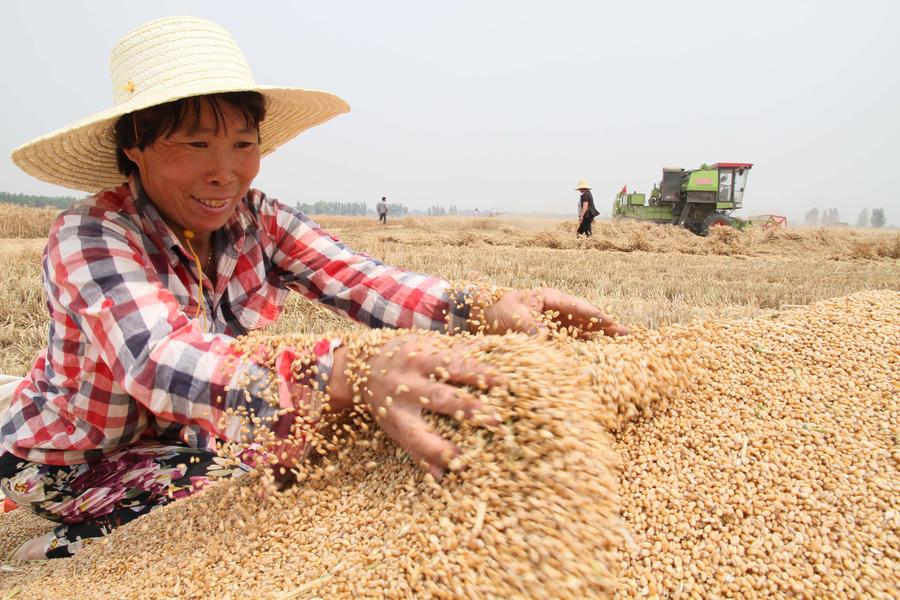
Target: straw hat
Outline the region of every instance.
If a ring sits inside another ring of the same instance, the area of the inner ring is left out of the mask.
[[[575,189],[576,191],[586,189],[591,189],[586,179],[580,179],[576,188]]]
[[[260,124],[261,154],[266,155],[304,131],[349,110],[349,105],[340,98],[327,92],[282,87],[262,86],[257,84],[241,51],[230,34],[215,23],[192,17],[179,16],[154,20],[139,27],[121,38],[111,52],[110,66],[114,106],[40,137],[17,148],[12,154],[12,161],[26,172],[39,179],[69,188],[93,192],[120,184],[125,179],[117,168],[114,126],[119,117],[131,112],[186,97],[232,91],[257,91],[266,98],[267,110],[265,120]]]

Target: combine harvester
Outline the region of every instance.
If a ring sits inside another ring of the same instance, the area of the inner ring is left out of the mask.
[[[617,194],[613,208],[613,218],[649,221],[661,224],[674,224],[684,227],[698,235],[706,235],[713,226],[729,226],[741,229],[755,225],[766,227],[781,227],[787,225],[785,217],[773,215],[765,215],[744,220],[736,217],[731,214],[742,207],[742,202],[751,163],[717,163],[711,166],[703,165],[698,169],[664,168],[660,184],[654,186],[649,199],[642,193],[627,193],[626,186]]]

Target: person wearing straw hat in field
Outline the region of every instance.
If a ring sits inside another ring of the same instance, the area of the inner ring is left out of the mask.
[[[537,313],[559,310],[562,325],[614,335],[626,332],[590,303],[551,289],[489,293],[474,286],[457,289],[441,279],[398,269],[350,249],[298,211],[251,187],[263,157],[304,131],[350,110],[345,100],[327,92],[258,85],[234,39],[216,23],[190,17],[171,17],[150,22],[121,37],[111,53],[113,107],[18,147],[12,161],[37,179],[94,194],[61,214],[52,227],[42,259],[50,320],[48,342],[26,377],[15,385],[8,408],[0,415],[0,489],[18,505],[60,524],[49,534],[26,542],[11,555],[15,560],[70,556],[90,541],[160,505],[191,494],[213,476],[240,476],[265,452],[249,442],[266,433],[284,438],[297,414],[314,422],[322,410],[343,411],[352,405],[346,350],[339,337],[328,335],[309,347],[283,347],[270,365],[259,365],[233,345],[235,338],[277,320],[290,290],[370,327],[444,329],[452,333],[470,328],[469,311],[475,306],[490,332],[537,330]],[[419,396],[430,397],[432,410],[450,415],[479,409],[478,401],[461,388],[493,377],[484,365],[464,361],[465,339],[449,350],[430,352],[428,340],[413,333],[391,340],[393,350],[372,355],[366,368],[385,375],[367,382],[366,401],[375,412],[392,393],[394,409],[380,420],[380,427],[438,480],[455,450],[450,442],[425,427]],[[239,465],[222,460],[215,449],[222,440],[244,443]],[[439,365],[447,365],[449,379],[440,383],[428,378]],[[423,360],[409,361],[409,350],[424,347]],[[275,380],[274,392],[255,382]],[[408,392],[395,393],[401,381]]]
[[[584,235],[588,237],[592,236],[592,223],[594,219],[599,213],[595,208],[590,187],[585,179],[581,179],[575,189],[581,193],[579,201],[579,226],[577,230],[577,235]]]

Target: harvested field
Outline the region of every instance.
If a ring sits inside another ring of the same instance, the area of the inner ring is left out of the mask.
[[[667,232],[669,249],[655,238],[643,248],[599,249],[544,222],[514,222],[480,230],[448,217],[382,228],[372,221],[324,219],[326,225],[354,247],[398,265],[451,278],[488,280],[498,285],[524,287],[545,283],[590,298],[636,329],[632,337],[617,340],[525,342],[520,356],[494,356],[499,364],[518,365],[516,385],[532,390],[524,407],[569,407],[542,459],[524,466],[509,460],[508,447],[485,444],[485,432],[464,435],[478,459],[436,489],[385,442],[376,448],[354,445],[332,474],[260,500],[265,478],[223,483],[127,525],[73,559],[42,564],[0,563],[0,597],[201,597],[209,589],[218,597],[305,598],[389,594],[400,596],[608,596],[608,576],[618,573],[616,597],[704,598],[711,597],[896,597],[900,555],[900,263],[893,254],[899,234],[840,230],[788,231],[797,238],[718,240],[700,241],[705,251],[684,251],[678,233]],[[39,242],[0,242],[0,274],[9,284],[0,293],[0,370],[24,373],[45,335],[42,296],[33,290],[39,276]],[[348,326],[342,319],[298,298],[272,333],[314,333]],[[19,511],[0,517],[0,551],[49,528],[49,524]],[[523,535],[540,529],[545,550],[570,537],[572,552],[562,563],[518,554]],[[511,440],[528,440],[537,421],[523,417]],[[558,237],[559,246],[524,243],[535,236]],[[508,502],[509,497],[546,499],[550,504]],[[481,504],[474,498],[486,489],[497,491]],[[573,386],[573,364],[591,366],[579,374]],[[535,577],[527,589],[514,574]],[[470,546],[473,529],[486,546]],[[550,459],[573,452],[572,462]],[[551,514],[556,527],[540,527]]]
[[[55,208],[38,208],[26,207],[0,202],[0,238],[39,238],[47,236],[52,224],[60,210]]]
[[[694,255],[806,257],[816,256],[832,260],[855,259],[900,258],[900,232],[887,230],[843,228],[797,228],[777,230],[756,229],[740,232],[730,228],[714,228],[709,237],[701,238],[680,227],[627,221],[596,221],[592,238],[577,238],[573,234],[578,224],[573,221],[545,218],[409,217],[393,220],[385,227],[372,217],[314,217],[323,228],[361,249],[374,243],[392,243],[418,246],[508,246],[516,248],[537,248],[631,252],[676,253]],[[33,208],[0,203],[0,238],[38,238],[46,236],[59,210],[54,208]]]
[[[577,225],[573,222],[545,219],[406,218],[386,227],[381,227],[370,219],[356,218],[323,217],[320,222],[323,227],[358,246],[371,244],[375,241],[420,246],[509,246],[517,248],[538,248],[630,252],[675,253],[692,255],[806,257],[814,256],[831,260],[849,259],[900,258],[900,232],[850,228],[818,229],[752,229],[742,232],[728,227],[714,228],[707,237],[699,237],[680,227],[628,221],[598,221],[594,226],[594,235],[590,238],[578,238],[573,233]]]
[[[593,240],[579,240],[564,228],[575,229],[571,224],[535,219],[407,218],[383,228],[373,219],[345,217],[322,217],[322,225],[353,247],[394,265],[455,280],[480,280],[506,287],[529,288],[546,284],[586,298],[604,307],[621,322],[656,327],[698,319],[755,317],[866,289],[900,289],[900,232],[844,229],[792,230],[778,232],[721,233],[726,241],[734,233],[747,254],[728,252],[685,253],[694,244],[715,249],[715,238],[700,238],[680,229],[626,222],[621,224],[598,223]],[[0,274],[8,286],[0,290],[0,372],[24,375],[46,335],[47,323],[40,283],[40,253],[44,242],[33,239],[0,239]],[[292,294],[283,317],[271,329],[277,333],[314,333],[355,326],[325,309]],[[562,240],[557,248],[532,242],[543,235]],[[604,239],[624,249],[598,249]],[[628,240],[646,240],[630,247]]]

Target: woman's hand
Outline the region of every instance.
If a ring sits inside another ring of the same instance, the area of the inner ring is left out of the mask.
[[[535,333],[544,328],[538,317],[547,310],[559,314],[553,320],[561,327],[574,327],[582,339],[589,339],[596,331],[608,336],[627,335],[630,331],[625,327],[615,324],[611,318],[587,301],[564,293],[552,288],[542,288],[533,290],[508,292],[484,310],[485,334],[503,334],[509,331],[529,333]]]
[[[450,348],[439,345],[427,337],[410,334],[391,339],[384,344],[378,353],[368,358],[368,378],[360,390],[362,398],[380,426],[391,439],[410,454],[413,460],[439,480],[458,451],[453,444],[430,429],[423,417],[423,411],[429,411],[460,419],[470,417],[482,408],[479,398],[461,388],[465,385],[485,391],[496,384],[498,376],[487,365],[465,355],[468,344],[463,340],[455,340]],[[350,407],[352,392],[346,380],[346,353],[341,348],[336,353],[331,385],[332,411]]]

